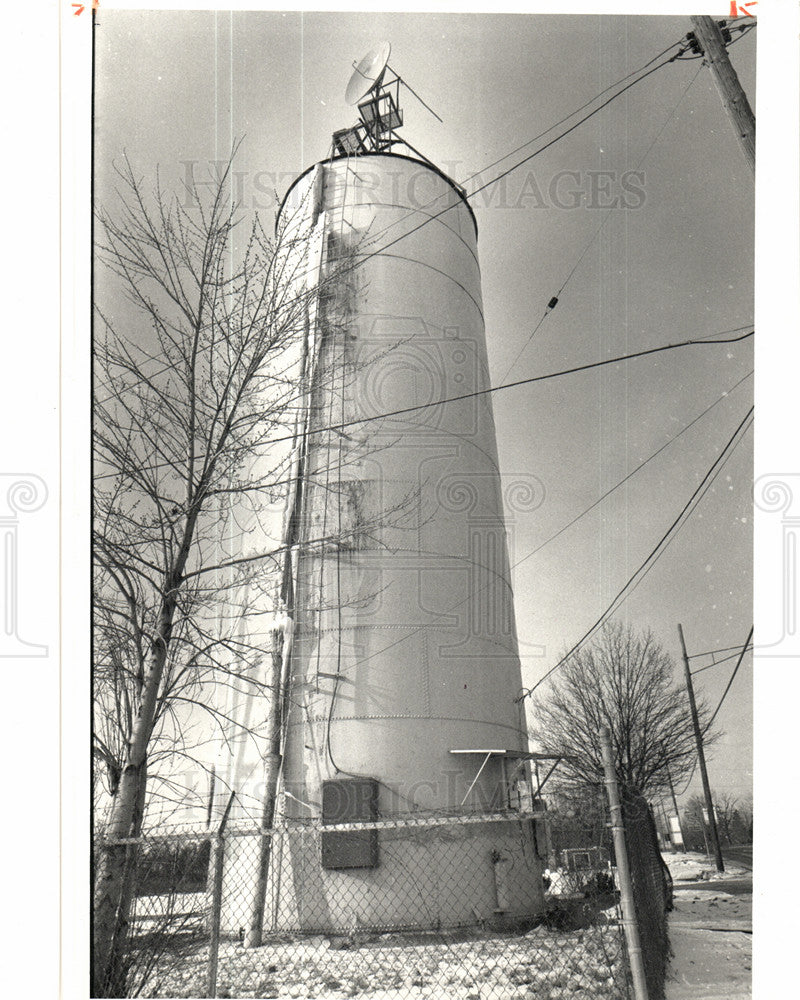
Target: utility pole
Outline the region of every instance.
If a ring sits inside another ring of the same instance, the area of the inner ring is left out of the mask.
[[[755,172],[755,118],[747,97],[730,62],[722,32],[716,21],[711,16],[692,16],[695,42],[699,51],[703,54],[710,68],[724,107],[730,119],[752,171]]]
[[[681,819],[676,796],[670,772],[668,768],[666,770],[669,789],[673,806],[677,820],[680,834],[682,842],[683,850],[686,851],[686,840]]]
[[[713,843],[716,867],[719,872],[724,872],[724,866],[713,807],[703,748],[703,740],[698,717],[689,663],[682,626],[678,623],[678,629],[682,650],[685,672],[685,676],[697,748],[698,758],[706,806]]]
[[[674,855],[677,851],[674,836],[668,812],[661,795],[660,794],[658,800],[663,821],[665,825],[666,836],[668,837],[671,851]]]

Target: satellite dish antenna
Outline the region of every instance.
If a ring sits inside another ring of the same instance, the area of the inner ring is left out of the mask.
[[[346,89],[345,98],[348,104],[354,105],[372,89],[379,84],[388,63],[391,47],[389,42],[382,42],[363,57],[354,70]]]
[[[388,152],[395,142],[402,142],[423,159],[427,159],[397,135],[397,129],[403,125],[403,112],[400,106],[400,87],[405,87],[438,121],[443,121],[422,99],[388,64],[391,49],[390,42],[382,42],[364,56],[354,68],[345,92],[345,99],[349,105],[357,105],[360,121],[349,128],[339,130],[332,135],[333,152],[345,156],[355,156],[371,152]]]

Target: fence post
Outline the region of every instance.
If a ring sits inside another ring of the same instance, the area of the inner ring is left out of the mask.
[[[630,962],[635,1000],[649,1000],[648,991],[644,971],[643,959],[625,840],[625,835],[609,730],[604,727],[600,732],[605,782],[608,797],[611,819],[611,825],[616,858],[617,873],[619,880],[623,925]]]
[[[221,923],[221,914],[224,860],[224,832],[235,794],[232,790],[225,810],[213,840],[213,847],[211,855],[212,877],[212,887],[209,956],[207,973],[206,996],[210,998],[217,998],[217,979],[219,946]]]

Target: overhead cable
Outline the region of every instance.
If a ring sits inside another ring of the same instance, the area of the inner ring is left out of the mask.
[[[605,108],[614,100],[657,71],[677,59],[677,53],[668,59],[652,67],[622,88],[591,111],[532,153],[517,162],[483,184],[466,193],[465,198],[469,200],[482,191],[497,183],[502,179],[567,136]],[[427,217],[419,224],[388,243],[368,253],[358,256],[358,264],[365,262],[375,256],[379,255],[397,243],[411,235],[429,223],[439,218],[456,207],[457,203],[451,203],[437,213]],[[372,242],[383,234],[379,232]]]
[[[465,179],[459,183],[464,186],[478,176],[531,145],[593,104],[611,90],[623,84],[632,77],[642,72],[672,49],[683,44],[684,38],[672,43],[637,69],[611,84],[582,105],[571,112],[539,134],[493,162],[485,166]]]
[[[706,733],[709,730],[721,708],[730,689],[750,644],[753,634],[754,629],[752,625],[744,645],[741,649],[739,657],[726,687],[718,704],[705,728]]]
[[[707,346],[740,342],[754,335],[754,330],[742,335],[712,341],[692,339],[585,364],[542,375],[530,377],[457,395],[350,420],[338,424],[309,429],[308,434],[317,434],[329,431],[338,431],[362,424],[403,415],[413,412],[486,395],[508,389],[561,377],[671,350],[692,346]],[[293,435],[271,439],[271,444],[293,440]]]
[[[751,372],[729,389],[697,417],[660,448],[598,499],[536,548],[511,565],[510,570],[515,569],[539,551],[592,510],[601,502],[619,488],[668,446],[678,440],[692,426],[746,379],[754,373]],[[428,626],[411,626],[409,632],[358,661],[360,665],[412,638]],[[473,598],[470,595],[435,615],[440,618],[446,617]],[[484,584],[477,593],[481,593],[489,584]]]
[[[741,647],[736,647],[737,652],[729,654],[729,655],[719,660],[716,660],[710,664],[691,671],[692,676],[704,671],[723,664],[735,658],[740,655]],[[748,650],[752,649],[752,644],[748,649]]]
[[[701,481],[679,513],[661,537],[656,545],[613,599],[611,603],[595,622],[559,661],[551,668],[530,688],[523,690],[520,699],[531,696],[537,688],[557,670],[586,643],[615,611],[641,574],[646,573],[650,565],[657,560],[662,550],[680,529],[715,477],[722,463],[726,460],[735,444],[740,433],[751,418],[753,411],[751,407],[708,470]]]
[[[626,483],[667,448],[697,423],[726,397],[728,393],[719,397],[688,424],[683,427],[680,432],[655,451],[590,505],[559,529],[555,534],[548,537],[545,542],[538,546],[521,559],[513,564],[512,569],[516,568],[562,534],[594,509],[614,492]],[[754,373],[751,371],[736,383],[728,392],[733,391]]]
[[[368,415],[336,424],[331,424],[307,430],[308,435],[342,430],[365,423],[388,418],[496,392],[507,389],[549,380],[649,355],[690,346],[708,346],[734,343],[746,340],[754,335],[754,329],[749,329],[746,333],[735,336],[724,336],[712,335],[715,339],[708,337],[696,338],[644,350],[537,376],[532,376],[527,378],[458,395],[381,413]],[[286,435],[269,440],[269,444],[272,445],[295,440],[295,435]],[[174,463],[151,463],[147,468],[171,467]],[[97,480],[111,478],[117,474],[112,472],[100,474],[94,477]]]
[[[541,327],[552,312],[560,299],[566,287],[576,272],[583,260],[611,217],[614,210],[613,204],[608,207],[600,224],[593,233],[570,271],[555,294],[551,297],[538,322],[508,368],[506,374],[513,369]],[[701,66],[682,92],[677,102],[663,123],[637,164],[635,170],[639,171],[655,145],[677,112],[686,95],[702,70]]]

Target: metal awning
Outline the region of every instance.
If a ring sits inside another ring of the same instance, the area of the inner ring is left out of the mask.
[[[486,765],[493,756],[501,759],[524,760],[531,760],[536,761],[543,760],[554,761],[543,781],[539,782],[537,773],[537,795],[541,795],[542,788],[559,763],[563,760],[572,759],[566,755],[548,754],[517,750],[477,748],[479,749],[466,748],[468,749],[450,749],[449,753],[455,755],[478,755],[484,758],[461,803],[463,807]]]
[[[473,754],[487,756],[504,756],[510,759],[539,760],[559,760],[566,759],[564,755],[547,754],[518,750],[496,749],[450,749],[448,753],[455,754]]]

